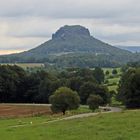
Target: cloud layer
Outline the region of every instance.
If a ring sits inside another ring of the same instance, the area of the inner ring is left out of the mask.
[[[140,20],[139,16],[140,10],[140,0],[109,0],[105,1],[101,0],[76,0],[78,1],[72,0],[23,0],[25,1],[17,0],[6,0],[4,1],[0,0],[0,53],[5,52],[10,50],[16,51],[14,50],[20,51],[29,49],[34,47],[51,38],[51,34],[55,32],[60,26],[67,25],[71,25],[78,24],[88,27],[92,35],[102,40],[115,45],[140,45]]]

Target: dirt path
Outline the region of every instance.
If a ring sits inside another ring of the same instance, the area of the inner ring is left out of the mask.
[[[38,124],[34,124],[30,123],[31,124],[19,125],[11,126],[8,128],[15,128],[29,126],[35,126],[39,125],[48,124],[61,121],[66,120],[70,120],[74,119],[83,118],[94,116],[95,116],[101,113],[102,114],[110,113],[115,112],[120,112],[123,110],[121,108],[113,107],[100,107],[103,109],[111,110],[109,111],[99,112],[95,113],[87,113],[75,115],[63,118],[50,121],[44,122]]]
[[[60,120],[69,120],[73,119],[82,118],[93,116],[95,116],[101,113],[102,114],[114,112],[120,112],[123,110],[121,108],[113,107],[105,107],[105,109],[111,110],[109,111],[103,112],[91,113],[87,113],[75,115],[67,117],[66,117]],[[103,109],[104,109],[104,107],[100,107]]]

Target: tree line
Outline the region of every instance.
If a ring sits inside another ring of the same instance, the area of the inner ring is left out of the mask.
[[[14,66],[8,65],[1,65],[0,68],[0,102],[3,103],[49,103],[49,98],[58,88],[63,87],[67,87],[71,89],[72,90],[77,92],[79,97],[80,97],[80,103],[83,104],[87,104],[87,100],[90,95],[94,95],[96,94],[102,97],[103,99],[103,104],[105,104],[109,102],[109,93],[106,87],[105,88],[102,84],[104,80],[104,74],[102,69],[98,68],[92,70],[84,68],[83,69],[77,68],[70,68],[66,70],[59,72],[54,73],[48,72],[44,70],[40,70],[35,72],[29,72],[15,65]]]
[[[65,104],[66,109],[73,108],[73,106],[67,106],[70,105],[68,98],[70,99],[74,104],[75,100],[71,95],[75,96],[78,104],[88,105],[93,110],[100,105],[105,105],[111,102],[111,95],[106,86],[104,86],[104,82],[105,78],[103,70],[100,68],[91,69],[87,68],[68,68],[62,71],[50,72],[45,71],[47,70],[40,70],[32,72],[23,69],[15,65],[14,66],[8,65],[0,65],[0,103],[56,103],[57,107],[59,102]],[[124,72],[121,78],[118,89],[117,100],[121,101],[127,108],[140,108],[140,68],[127,68]],[[59,98],[64,99],[65,103],[61,100],[54,100]],[[59,93],[66,93],[70,96],[66,96]],[[57,111],[55,107],[52,110]],[[63,108],[62,112],[66,112]]]

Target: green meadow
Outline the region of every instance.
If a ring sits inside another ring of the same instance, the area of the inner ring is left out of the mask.
[[[45,117],[36,117],[17,119],[8,119],[0,120],[0,139],[3,140],[139,140],[140,138],[140,124],[139,126],[140,111],[134,110],[136,111],[123,111],[119,113],[115,113],[99,114],[95,116],[86,118],[75,119],[69,120],[62,120],[54,122],[48,122],[53,119],[43,116]],[[11,126],[21,125],[24,125],[26,126],[14,127]]]
[[[107,81],[107,83],[106,84],[110,92],[111,91],[113,90],[117,92],[118,85],[121,77],[122,71],[121,73],[121,68],[114,68],[115,69],[117,70],[117,74],[115,75],[112,74],[113,68],[109,68],[103,68],[104,73],[106,73],[106,71],[109,71],[109,75],[105,75],[105,81]]]

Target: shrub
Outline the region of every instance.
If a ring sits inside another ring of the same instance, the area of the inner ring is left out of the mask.
[[[105,75],[109,75],[111,73],[107,70],[105,73]]]
[[[67,109],[68,110],[77,109],[79,107],[80,99],[77,93],[77,92],[74,91],[66,87],[60,87],[62,88],[57,89],[54,94],[55,95],[50,96],[49,101],[50,99],[50,103],[52,104],[51,108],[53,112],[62,112],[64,116]]]
[[[113,75],[115,75],[119,72],[115,69],[113,69],[112,72]]]
[[[104,84],[108,84],[109,82],[109,80],[105,80]]]
[[[94,111],[94,110],[99,108],[99,105],[101,105],[103,101],[102,97],[98,95],[90,95],[87,101],[87,105],[88,104],[90,109]]]

